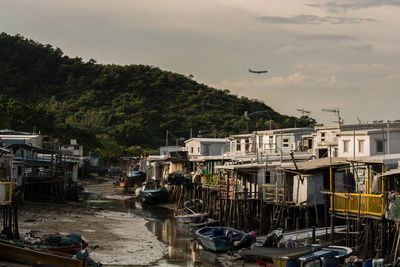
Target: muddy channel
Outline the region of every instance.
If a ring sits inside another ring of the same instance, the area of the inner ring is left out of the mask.
[[[203,250],[199,242],[195,240],[190,232],[175,225],[170,205],[144,207],[133,199],[132,194],[126,194],[118,187],[113,185],[114,180],[105,178],[88,181],[85,187],[85,202],[71,202],[64,204],[38,203],[25,203],[19,207],[19,217],[20,235],[33,230],[48,233],[64,233],[77,232],[82,234],[89,242],[88,250],[93,260],[101,262],[105,266],[257,266],[253,264],[245,263],[225,254],[216,254],[207,250]]]

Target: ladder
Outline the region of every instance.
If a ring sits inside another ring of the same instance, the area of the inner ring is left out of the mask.
[[[269,233],[278,228],[281,227],[282,221],[282,217],[284,209],[284,207],[285,203],[283,199],[278,206],[277,204],[274,208],[272,223],[271,227],[270,228]]]

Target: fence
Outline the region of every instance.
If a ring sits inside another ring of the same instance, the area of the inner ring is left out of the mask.
[[[263,187],[263,200],[267,202],[278,202],[276,203],[283,201],[285,198],[285,187],[282,185],[264,184]]]
[[[384,212],[384,199],[383,194],[368,194],[346,193],[335,193],[334,198],[334,209],[335,211],[355,213],[366,214],[377,216],[382,216]],[[331,199],[331,211],[332,209],[332,197]]]

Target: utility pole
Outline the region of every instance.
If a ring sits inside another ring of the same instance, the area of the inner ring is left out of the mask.
[[[190,128],[190,140],[192,137],[192,128]]]
[[[166,147],[168,147],[168,130],[166,130]]]

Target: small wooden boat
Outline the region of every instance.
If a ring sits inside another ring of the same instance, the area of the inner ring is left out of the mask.
[[[193,234],[196,235],[195,231],[196,232],[199,229],[208,226],[213,226],[218,225],[219,221],[214,219],[208,218],[205,222],[199,223],[192,223],[188,224],[176,223],[176,227],[184,230],[189,231]]]
[[[52,266],[75,267],[79,267],[83,266],[83,260],[75,258],[74,255],[66,254],[39,248],[32,247],[30,246],[26,246],[21,243],[15,243],[7,241],[1,240],[0,243],[0,257],[8,260],[28,264],[36,266]]]
[[[284,248],[254,246],[253,248],[246,250],[241,253],[243,257],[261,262],[272,264],[275,266],[287,266],[289,265],[294,267],[307,266],[312,263],[317,264],[319,261],[321,267],[324,258],[333,257],[337,260],[349,256],[352,252],[351,248],[336,246],[320,246],[311,246],[290,248],[282,247]]]
[[[179,223],[183,223],[187,224],[192,223],[201,223],[207,221],[208,217],[209,219],[209,214],[207,213],[197,213],[195,214],[191,214],[176,216],[174,217],[176,222]]]
[[[208,249],[215,251],[227,251],[233,248],[233,242],[230,242],[227,237],[229,230],[232,234],[233,241],[238,241],[246,234],[243,232],[232,228],[226,227],[204,227],[196,231],[196,234],[199,238],[203,246]]]
[[[338,263],[348,256],[352,253],[352,249],[348,247],[329,245],[331,246],[324,247],[319,250],[309,254],[303,256],[298,259],[300,263],[299,266],[302,265],[307,262],[311,262],[315,261],[315,260],[324,262],[329,260],[332,261],[332,260]]]
[[[149,189],[141,190],[139,193],[139,197],[144,204],[155,204],[160,203],[168,199],[168,192],[163,188],[160,189]]]
[[[46,240],[40,244],[39,247],[42,248],[62,253],[71,254],[75,255],[75,254],[84,249],[88,246],[88,241],[78,233],[73,233],[66,235],[62,235],[48,236],[44,239]]]

